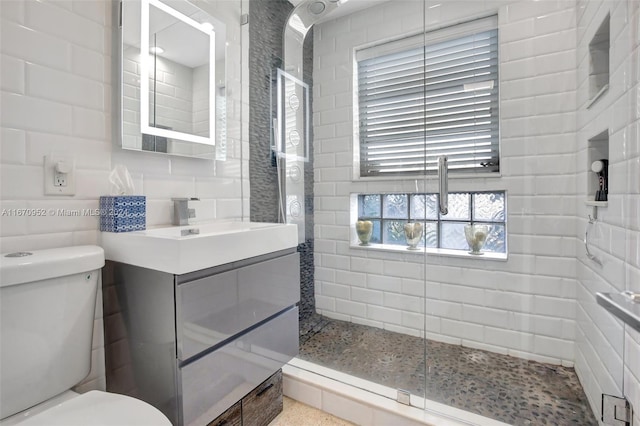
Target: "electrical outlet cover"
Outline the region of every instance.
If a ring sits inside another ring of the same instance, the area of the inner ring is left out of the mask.
[[[72,155],[60,153],[61,154],[51,154],[44,157],[44,195],[59,195],[70,196],[75,195],[75,160]],[[61,161],[70,165],[70,170],[66,177],[66,186],[55,186],[56,174],[56,164]]]

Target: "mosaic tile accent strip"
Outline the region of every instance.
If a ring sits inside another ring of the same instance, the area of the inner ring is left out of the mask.
[[[249,159],[250,193],[250,220],[257,222],[277,222],[278,191],[277,178],[277,171],[272,160],[270,141],[273,105],[270,92],[275,89],[275,69],[282,66],[282,36],[284,26],[293,7],[287,0],[252,0],[249,5],[250,18],[249,37],[249,98],[250,102],[249,131],[250,154]],[[308,323],[313,323],[315,319],[309,319],[315,312],[314,266],[313,247],[313,152],[310,152],[310,161],[304,166],[305,190],[305,242],[298,245],[301,267],[301,298],[299,314],[301,334]],[[304,80],[312,87],[313,53],[313,29],[305,38],[304,51]],[[313,129],[310,129],[310,137],[313,142]]]
[[[481,350],[427,340],[372,327],[324,318],[312,327],[301,341],[299,358],[361,378],[395,388],[404,389],[428,399],[511,424],[518,426],[541,425],[563,425],[597,426],[597,422],[592,412],[574,369],[522,359]]]

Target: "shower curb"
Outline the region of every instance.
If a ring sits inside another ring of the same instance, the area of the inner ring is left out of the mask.
[[[282,368],[283,374],[283,391],[286,396],[342,419],[364,426],[421,426],[425,425],[438,426],[467,426],[471,425],[494,426],[508,426],[508,424],[432,401],[426,401],[422,398],[411,395],[412,406],[401,404],[394,399],[396,390],[302,360],[295,358]],[[423,409],[425,402],[428,409]]]

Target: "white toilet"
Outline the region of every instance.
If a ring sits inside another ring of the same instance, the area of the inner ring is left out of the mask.
[[[103,425],[123,426],[136,425],[168,426],[172,424],[159,410],[144,402],[127,396],[99,391],[78,394],[69,390],[89,374],[91,365],[92,339],[96,299],[100,270],[104,264],[104,253],[102,248],[95,246],[79,246],[6,255],[0,256],[0,425],[84,426]]]

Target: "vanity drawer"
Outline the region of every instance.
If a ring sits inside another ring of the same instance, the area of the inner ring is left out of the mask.
[[[242,407],[241,402],[238,402],[213,421],[206,426],[242,426]]]
[[[176,326],[178,346],[178,358],[183,361],[213,346],[231,338],[246,329],[297,303],[300,297],[299,274],[299,253],[293,253],[280,257],[245,265],[235,269],[222,272],[192,281],[177,285],[176,296]]]
[[[183,425],[207,425],[226,410],[271,376],[298,353],[298,308],[294,307],[260,326],[216,350],[190,363],[179,370],[179,381],[181,389],[181,398]]]
[[[282,372],[281,369],[255,389],[242,400],[242,420],[243,426],[266,426],[282,411],[283,405]]]

